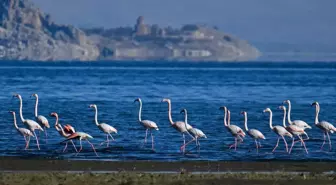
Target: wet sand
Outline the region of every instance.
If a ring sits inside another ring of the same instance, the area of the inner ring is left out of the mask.
[[[245,162],[233,161],[227,162],[223,161],[219,162],[197,161],[170,162],[148,161],[93,161],[33,159],[26,159],[11,157],[0,157],[0,174],[1,184],[33,184],[37,185],[48,184],[53,184],[74,185],[79,184],[83,185],[98,184],[145,184],[223,184],[221,183],[230,184],[281,184],[292,183],[309,185],[324,184],[336,184],[336,176],[334,173],[336,170],[336,162],[307,162],[303,161],[297,162],[276,161],[268,162]]]

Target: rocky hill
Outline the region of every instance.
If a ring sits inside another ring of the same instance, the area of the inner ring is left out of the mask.
[[[57,60],[95,60],[99,55],[99,51],[97,47],[90,42],[82,31],[71,26],[60,25],[55,23],[51,20],[49,15],[43,13],[31,3],[26,0],[0,0],[0,59],[5,60],[36,60],[40,61]]]
[[[27,0],[0,0],[0,60],[33,60],[37,61],[72,60],[180,60],[203,61],[229,61],[252,60],[258,57],[260,53],[258,50],[247,42],[222,32],[215,28],[208,27],[203,25],[186,25],[179,29],[168,27],[163,29],[157,25],[148,25],[144,23],[144,17],[140,16],[137,20],[134,27],[124,27],[109,29],[100,28],[78,29],[72,26],[56,24],[51,19],[50,15],[44,13]]]

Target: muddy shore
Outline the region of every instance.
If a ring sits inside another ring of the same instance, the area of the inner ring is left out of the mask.
[[[7,157],[0,157],[0,184],[16,185],[17,184],[32,184],[36,185],[49,184],[77,185],[78,184],[85,185],[98,184],[103,185],[108,184],[112,185],[117,184],[163,184],[161,185],[170,184],[239,184],[283,184],[292,183],[309,185],[312,184],[336,184],[336,176],[334,172],[336,171],[336,162],[306,162],[302,161],[298,162],[274,161],[270,162],[246,162],[232,161],[228,162],[222,161],[218,162],[198,161],[169,162],[149,161],[92,161],[41,159],[27,159]]]

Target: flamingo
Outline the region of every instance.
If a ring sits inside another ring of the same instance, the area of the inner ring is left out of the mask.
[[[311,129],[312,127],[308,125],[305,121],[299,120],[297,120],[291,121],[290,114],[291,116],[291,104],[290,100],[286,100],[282,103],[287,103],[288,105],[288,117],[287,115],[288,122],[290,125],[294,125],[304,128],[302,129],[307,129],[307,128]],[[309,136],[307,135],[306,135],[307,137]]]
[[[10,112],[13,116],[14,121],[14,125],[16,129],[20,135],[24,136],[25,141],[26,145],[25,146],[25,150],[27,150],[29,146],[30,138],[31,136],[34,137],[33,133],[28,129],[24,128],[19,128],[17,125],[16,119],[16,115],[14,111],[9,111],[9,114]]]
[[[75,132],[72,133],[67,130],[66,132],[62,127],[62,125],[58,123],[59,119],[58,114],[55,112],[53,112],[49,115],[56,118],[55,125],[54,125],[56,130],[57,130],[60,135],[61,136],[65,138],[67,138],[72,134]],[[72,143],[72,144],[76,152],[78,152],[76,147],[72,140],[69,141]],[[63,150],[63,154],[67,148],[68,144],[68,141],[67,141],[65,146]],[[67,128],[66,126],[65,128]]]
[[[141,125],[146,129],[145,139],[144,140],[144,144],[143,144],[144,146],[147,140],[147,135],[149,129],[150,131],[150,132],[152,140],[152,150],[154,150],[154,136],[152,135],[152,131],[153,129],[158,130],[159,130],[159,129],[156,123],[152,121],[148,120],[142,120],[141,117],[142,106],[142,102],[140,98],[137,98],[137,99],[133,101],[136,102],[138,101],[140,106],[139,108],[138,119],[140,120],[138,120]]]
[[[304,134],[308,137],[307,133],[305,132],[303,127],[300,127],[296,125],[292,125],[286,126],[286,107],[284,106],[279,106],[278,108],[283,110],[284,112],[283,123],[283,127],[293,135],[296,135],[300,140],[305,149],[307,154],[308,154],[308,153],[305,143],[302,138],[301,135]],[[292,144],[290,150],[289,149],[289,154],[290,154],[295,143],[294,138],[293,136],[292,140]]]
[[[106,141],[107,145],[108,148],[109,144],[109,136],[111,137],[114,142],[114,139],[112,135],[110,134],[113,133],[117,133],[117,129],[116,129],[113,127],[105,123],[98,123],[98,118],[97,120],[98,115],[98,111],[97,106],[98,105],[92,104],[88,107],[96,109],[95,110],[95,123],[99,129],[105,133],[106,133],[106,138],[108,139],[100,144],[101,145],[105,143]]]
[[[198,139],[201,138],[207,138],[207,137],[203,132],[202,130],[195,128],[190,128],[188,131],[187,126],[187,122],[188,124],[187,117],[187,111],[186,109],[182,109],[180,113],[184,113],[185,117],[184,123],[185,127],[186,128],[188,133],[192,136],[193,136],[193,139],[185,144],[184,146],[183,144],[183,148],[184,148],[189,144],[194,141],[196,142],[196,145],[198,149],[198,154],[200,150],[200,143]]]
[[[284,142],[286,147],[286,151],[288,152],[288,146],[286,141],[284,137],[287,136],[291,138],[293,138],[293,135],[284,128],[285,127],[280,126],[276,125],[278,126],[272,126],[272,112],[270,108],[265,108],[267,109],[263,110],[264,114],[265,112],[269,112],[270,114],[269,125],[271,129],[272,129],[274,133],[278,135],[278,137],[276,145],[272,151],[273,152],[274,152],[276,148],[277,148],[279,143],[280,137],[282,138]]]
[[[39,99],[37,94],[36,93],[31,95],[36,98],[35,107],[35,121],[40,124],[41,127],[44,128],[45,132],[44,130],[45,134],[45,139],[47,143],[47,129],[45,128],[50,128],[49,122],[48,122],[47,118],[41,115],[38,115],[38,103]]]
[[[235,139],[235,143],[229,146],[230,150],[234,145],[236,152],[236,149],[238,144],[238,140],[239,138],[240,142],[244,142],[243,141],[242,137],[245,137],[245,132],[239,127],[235,125],[231,125],[230,122],[230,111],[226,108],[228,107],[223,106],[219,108],[221,109],[219,110],[224,110],[224,125],[232,135]],[[228,114],[228,123],[226,119]]]
[[[32,120],[28,119],[24,119],[22,113],[22,99],[21,95],[17,94],[14,94],[13,97],[17,97],[20,101],[20,106],[19,110],[21,121],[27,126],[30,131],[34,134],[38,148],[39,151],[40,149],[39,142],[35,132],[35,130],[39,130],[44,131],[42,127],[36,122]]]
[[[258,140],[261,139],[266,139],[264,135],[258,130],[254,129],[250,129],[250,131],[247,126],[247,112],[245,111],[243,111],[240,113],[244,115],[244,122],[245,130],[250,137],[255,140],[255,141],[257,152],[258,154],[258,148],[261,147],[261,146],[260,141],[258,146]]]
[[[318,127],[323,133],[324,139],[323,143],[321,147],[321,151],[322,150],[326,140],[326,135],[327,135],[329,142],[329,149],[331,152],[332,146],[329,134],[329,132],[332,133],[336,132],[336,128],[330,123],[326,121],[319,121],[318,117],[319,115],[320,107],[318,102],[313,102],[311,106],[315,106],[316,108],[315,123],[316,127]]]
[[[93,139],[94,138],[90,135],[86,133],[82,132],[76,132],[72,134],[68,137],[68,138],[61,142],[61,143],[66,142],[73,139],[78,139],[80,143],[80,149],[78,150],[76,155],[78,155],[82,150],[82,140],[86,140],[91,146],[97,157],[99,155],[97,154],[94,146],[89,140],[89,139]]]
[[[181,151],[185,152],[185,148],[183,146],[186,144],[185,139],[185,133],[187,133],[190,137],[194,138],[186,131],[192,128],[187,122],[185,127],[185,123],[183,121],[179,121],[173,122],[171,112],[171,100],[166,98],[165,98],[161,100],[163,101],[161,102],[167,102],[168,104],[168,118],[170,123],[173,128],[182,134],[183,140],[183,144],[180,148]]]

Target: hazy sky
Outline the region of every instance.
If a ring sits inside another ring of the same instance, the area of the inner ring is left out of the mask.
[[[322,44],[336,46],[336,0],[205,0],[117,0],[33,0],[43,11],[51,14],[54,20],[61,23],[72,24],[79,26],[97,26],[114,27],[119,26],[134,25],[136,17],[140,15],[144,15],[146,23],[157,23],[160,25],[166,25],[179,26],[186,23],[206,23],[210,25],[216,25],[222,30],[235,35],[252,42],[256,43],[279,42],[293,44],[309,45]]]

